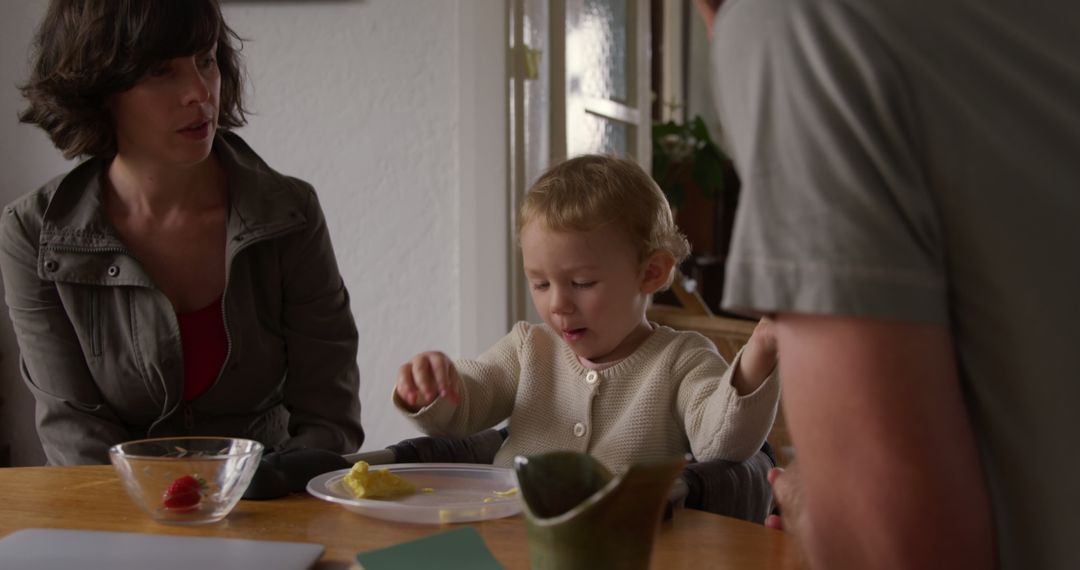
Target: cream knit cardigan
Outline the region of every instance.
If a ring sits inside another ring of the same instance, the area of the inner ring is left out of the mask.
[[[609,368],[594,373],[582,365],[567,344],[548,326],[520,322],[501,340],[475,360],[459,360],[455,363],[461,379],[459,405],[440,397],[412,415],[394,395],[394,404],[426,433],[437,436],[460,438],[493,426],[509,417],[509,436],[495,457],[494,465],[512,467],[514,457],[558,450],[589,452],[611,470],[618,471],[637,461],[656,460],[691,452],[698,461],[717,459],[743,461],[759,450],[772,425],[777,409],[780,385],[775,370],[755,392],[739,397],[730,382],[734,366],[729,366],[706,337],[694,332],[678,331],[653,323],[654,331],[633,354]]]

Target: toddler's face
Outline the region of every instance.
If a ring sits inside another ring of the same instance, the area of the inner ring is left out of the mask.
[[[556,331],[578,356],[597,362],[608,362],[625,358],[649,335],[651,328],[645,319],[646,304],[650,293],[643,288],[644,269],[628,239],[614,227],[607,226],[587,232],[554,232],[537,223],[529,223],[522,229],[520,237],[524,266],[534,305],[545,322]]]

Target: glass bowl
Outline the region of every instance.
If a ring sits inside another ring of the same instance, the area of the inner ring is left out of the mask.
[[[263,448],[261,443],[246,439],[219,437],[184,437],[136,440],[115,445],[109,450],[110,460],[119,474],[127,492],[134,502],[156,521],[170,524],[193,525],[212,523],[224,519],[235,506],[247,488],[259,464]]]

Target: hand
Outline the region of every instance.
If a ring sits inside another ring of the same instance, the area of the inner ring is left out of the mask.
[[[418,354],[400,367],[395,389],[400,400],[406,404],[409,411],[414,412],[433,401],[437,397],[444,397],[455,403],[461,402],[458,390],[459,378],[452,360],[441,352],[431,351]]]
[[[768,479],[773,489],[774,499],[781,512],[781,515],[769,515],[765,522],[765,526],[776,530],[787,531],[798,536],[803,525],[802,492],[801,479],[798,472],[797,464],[793,462],[786,468],[772,468],[768,474]]]
[[[761,318],[742,351],[738,369],[734,372],[733,383],[737,393],[742,395],[751,393],[758,388],[775,368],[778,360],[777,344],[774,322],[768,318]]]

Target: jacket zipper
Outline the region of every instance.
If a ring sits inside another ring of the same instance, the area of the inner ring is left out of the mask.
[[[98,317],[99,308],[99,292],[96,287],[90,290],[89,316],[89,320],[91,332],[91,351],[94,357],[102,356],[100,321]]]
[[[233,343],[228,320],[228,313],[226,309],[226,302],[228,293],[232,263],[242,252],[255,244],[293,232],[300,225],[297,224],[253,238],[245,240],[243,244],[237,247],[232,256],[227,260],[226,271],[226,280],[222,296],[221,305],[222,319],[225,331],[226,341],[226,356],[221,368],[214,382],[200,397],[204,397],[218,385],[232,359]]]
[[[49,250],[63,252],[92,253],[121,253],[129,255],[131,254],[130,250],[126,248],[118,246],[87,246],[65,245],[53,245],[45,244],[43,248]]]
[[[214,382],[206,392],[208,392],[219,383],[226,369],[229,365],[232,355],[233,350],[232,341],[228,320],[228,316],[226,308],[226,299],[228,288],[228,279],[226,279],[221,301],[221,307],[222,321],[225,333],[226,343],[226,356]]]

